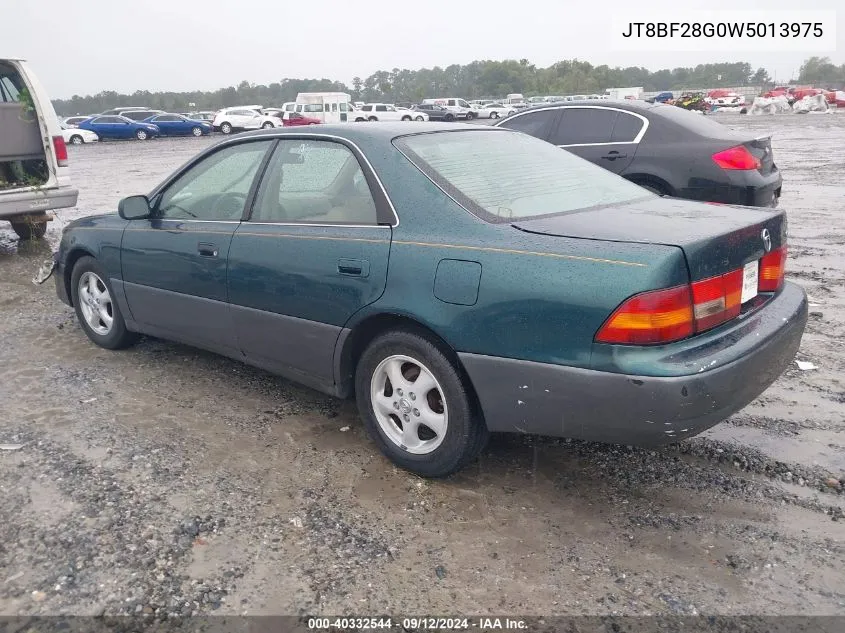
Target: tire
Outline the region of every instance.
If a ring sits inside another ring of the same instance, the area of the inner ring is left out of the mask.
[[[421,122],[425,121],[425,118],[422,116],[417,116],[414,121]]]
[[[446,114],[444,117],[444,121],[449,122],[451,122],[455,120],[455,119],[454,115],[450,113],[451,114]]]
[[[140,129],[136,131],[135,135],[137,139],[143,141],[143,140],[147,140],[149,136],[147,132],[144,130],[140,130]]]
[[[194,137],[198,137],[202,136],[203,132],[202,128],[198,127],[193,127],[191,131],[191,132]]]
[[[376,122],[378,121],[377,117],[373,116],[370,116],[367,120],[370,122]]]
[[[369,435],[385,455],[398,466],[424,477],[445,477],[459,470],[475,458],[484,447],[489,433],[474,404],[474,399],[459,370],[446,354],[427,336],[404,330],[388,331],[374,340],[362,354],[355,371],[356,397],[359,411]],[[411,390],[424,377],[430,386],[425,395]],[[388,374],[398,375],[403,386],[394,388]],[[416,419],[415,431],[406,435],[402,428]],[[425,425],[426,420],[438,423],[438,429]],[[383,404],[374,406],[374,398],[382,397]]]
[[[412,120],[411,116],[407,115],[404,115],[401,120],[404,122],[407,122]]]
[[[34,221],[28,220],[21,222],[14,221],[10,222],[13,230],[21,240],[32,240],[41,239],[45,236],[47,227],[47,221]]]
[[[230,123],[226,122],[225,122],[220,125],[220,129],[221,133],[225,134],[229,134],[232,133],[232,127]]]
[[[74,145],[80,145],[84,143],[84,140],[81,135],[75,134],[70,137],[69,142]]]
[[[492,111],[490,114],[490,118],[493,119],[498,119],[499,117],[499,115],[497,111]]]
[[[109,283],[107,275],[97,260],[89,256],[84,256],[75,263],[71,276],[71,287],[72,299],[79,322],[89,339],[100,347],[114,350],[124,348],[134,343],[138,337],[137,333],[128,331],[117,303],[114,299],[115,295]],[[100,315],[105,313],[111,316],[110,326]],[[81,296],[81,286],[86,287],[86,296]],[[92,323],[98,324],[99,330],[92,327]]]
[[[475,113],[473,112],[467,112],[466,118],[468,122],[469,121],[473,120],[475,117]]]
[[[361,117],[357,117],[355,120],[355,122],[366,122],[366,119],[365,119]]]
[[[267,129],[272,128],[275,126],[270,122],[265,122],[261,127],[263,128],[261,129]]]

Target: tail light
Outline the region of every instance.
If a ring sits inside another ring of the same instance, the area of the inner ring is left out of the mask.
[[[761,161],[755,156],[743,145],[739,145],[717,153],[712,156],[713,161],[721,168],[727,170],[753,170],[761,168]]]
[[[759,292],[774,292],[780,289],[784,282],[785,270],[785,266],[787,255],[787,246],[783,245],[767,254],[760,260],[760,269],[758,287]]]
[[[61,136],[55,136],[52,138],[53,142],[54,151],[58,166],[63,167],[68,165],[68,156],[67,147],[63,137]]]
[[[685,285],[666,289],[646,292],[634,296],[625,301],[611,316],[601,328],[596,336],[596,342],[624,344],[644,344],[665,343],[685,338],[694,333],[692,302],[689,285]]]
[[[637,294],[623,302],[605,322],[596,335],[595,341],[601,343],[636,345],[663,344],[679,340],[713,328],[740,315],[743,280],[743,268],[727,273],[695,282],[691,284]],[[787,247],[783,245],[767,254],[759,261],[758,292],[774,292],[783,287]]]
[[[693,309],[696,332],[701,332],[716,326],[739,315],[741,307],[741,300],[743,280],[743,270],[739,269],[722,275],[695,282],[691,285],[693,298]]]

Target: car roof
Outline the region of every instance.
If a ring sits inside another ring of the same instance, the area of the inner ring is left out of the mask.
[[[330,135],[351,141],[355,143],[359,141],[384,141],[388,142],[398,137],[437,132],[451,132],[471,130],[500,130],[504,129],[485,125],[427,122],[380,122],[372,125],[355,125],[347,123],[321,125],[318,130],[309,129],[305,131],[291,127],[287,128],[273,128],[242,133],[236,136],[243,138],[248,137],[298,135]]]
[[[605,107],[610,107],[634,112],[643,113],[662,107],[675,107],[661,104],[655,104],[637,100],[620,99],[616,100],[608,99],[582,99],[577,100],[547,103],[543,103],[536,106],[521,109],[517,114],[539,110],[565,107],[582,106]]]

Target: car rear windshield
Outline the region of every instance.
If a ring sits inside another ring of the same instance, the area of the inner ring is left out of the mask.
[[[606,170],[551,144],[522,133],[502,130],[476,130],[472,131],[446,131],[401,137],[395,140],[396,146],[444,191],[475,215],[488,222],[503,223],[518,219],[533,218],[646,199],[654,195],[642,188]]]
[[[652,116],[658,116],[684,128],[693,134],[704,137],[714,137],[718,138],[733,134],[732,130],[711,117],[701,115],[674,105],[657,104],[647,112]]]

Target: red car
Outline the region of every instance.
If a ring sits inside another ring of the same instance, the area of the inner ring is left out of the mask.
[[[310,125],[319,124],[323,122],[319,119],[305,116],[299,113],[292,112],[287,114],[283,119],[283,127]]]

